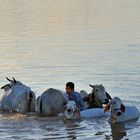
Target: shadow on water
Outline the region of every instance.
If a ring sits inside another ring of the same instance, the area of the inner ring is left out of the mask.
[[[77,139],[77,137],[76,134],[77,136],[76,132],[76,128],[80,127],[79,126],[78,122],[77,124],[73,122],[75,121],[71,120],[66,120],[68,121],[64,121],[66,128],[65,129],[67,132],[67,137],[72,140]]]
[[[111,125],[111,132],[112,134],[111,135],[113,139],[114,140],[120,140],[125,136],[127,135],[125,128],[125,125],[121,123],[119,123]]]
[[[139,125],[138,119],[135,119],[130,121],[122,123],[111,124],[110,126],[111,130],[111,134],[110,137],[114,140],[119,140],[123,139],[128,140],[130,136],[127,134],[127,131],[130,130],[131,131],[131,135],[133,135],[134,135],[135,134],[135,130],[134,133],[134,134],[133,133],[133,131],[132,130],[136,128],[139,128],[140,124]],[[108,137],[109,139],[109,136]]]
[[[82,137],[82,135],[81,131],[84,131],[85,126],[83,126],[80,122],[80,120],[65,120],[64,123],[66,128],[65,129],[67,134],[67,138],[71,140],[77,139],[78,137]]]

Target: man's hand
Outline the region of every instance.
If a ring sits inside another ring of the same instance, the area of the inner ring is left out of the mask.
[[[77,107],[76,112],[78,119],[82,118],[81,117],[79,107],[78,109]]]

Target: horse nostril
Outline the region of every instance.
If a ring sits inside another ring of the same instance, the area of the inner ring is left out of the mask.
[[[119,112],[117,112],[117,116],[120,116],[122,114],[119,110]]]
[[[71,111],[71,109],[66,110],[70,113]]]

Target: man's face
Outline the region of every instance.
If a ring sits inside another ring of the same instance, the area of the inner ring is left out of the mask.
[[[72,94],[74,90],[72,89],[68,86],[68,88],[66,85],[65,91],[66,89],[66,93],[70,95],[71,94]]]

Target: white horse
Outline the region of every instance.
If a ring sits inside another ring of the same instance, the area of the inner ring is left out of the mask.
[[[16,81],[13,77],[13,80],[10,80],[10,79],[6,77],[7,80],[10,81],[10,84],[5,85],[0,89],[4,89],[4,94],[2,98],[1,97],[0,106],[1,111],[16,112],[24,113],[29,112],[33,112],[35,111],[36,99],[34,92],[28,87],[20,82],[21,81]]]
[[[66,118],[67,119],[75,119],[79,118],[80,120],[80,111],[77,106],[75,102],[76,101],[71,100],[69,101],[68,101],[66,105],[64,107],[64,115]]]
[[[45,91],[42,95],[38,97],[37,102],[37,112],[43,115],[44,116],[55,116],[62,112],[63,112],[63,108],[66,104],[67,103],[67,99],[63,96],[64,92],[56,89],[50,88],[49,89]]]
[[[104,87],[101,83],[101,85],[90,85],[88,86],[92,87],[92,93],[88,94],[87,93],[86,91],[82,90],[81,89],[80,94],[83,99],[85,103],[85,106],[89,108],[102,108],[103,106],[103,104],[105,104],[109,103],[109,100],[111,100],[111,96],[106,92]]]
[[[127,121],[134,120],[138,119],[140,114],[139,113],[138,109],[134,106],[124,106],[122,103],[121,99],[117,97],[115,97],[110,101],[111,102],[107,104],[104,110],[105,112],[109,110],[111,107],[111,116],[109,120],[109,122],[113,124],[114,123],[123,122]]]
[[[67,119],[75,119],[86,118],[90,118],[101,117],[106,116],[106,117],[110,116],[110,113],[107,112],[105,113],[103,108],[96,108],[88,109],[81,111],[80,111],[76,105],[75,101],[69,100],[71,101],[68,101],[66,105],[64,107],[64,117]]]

